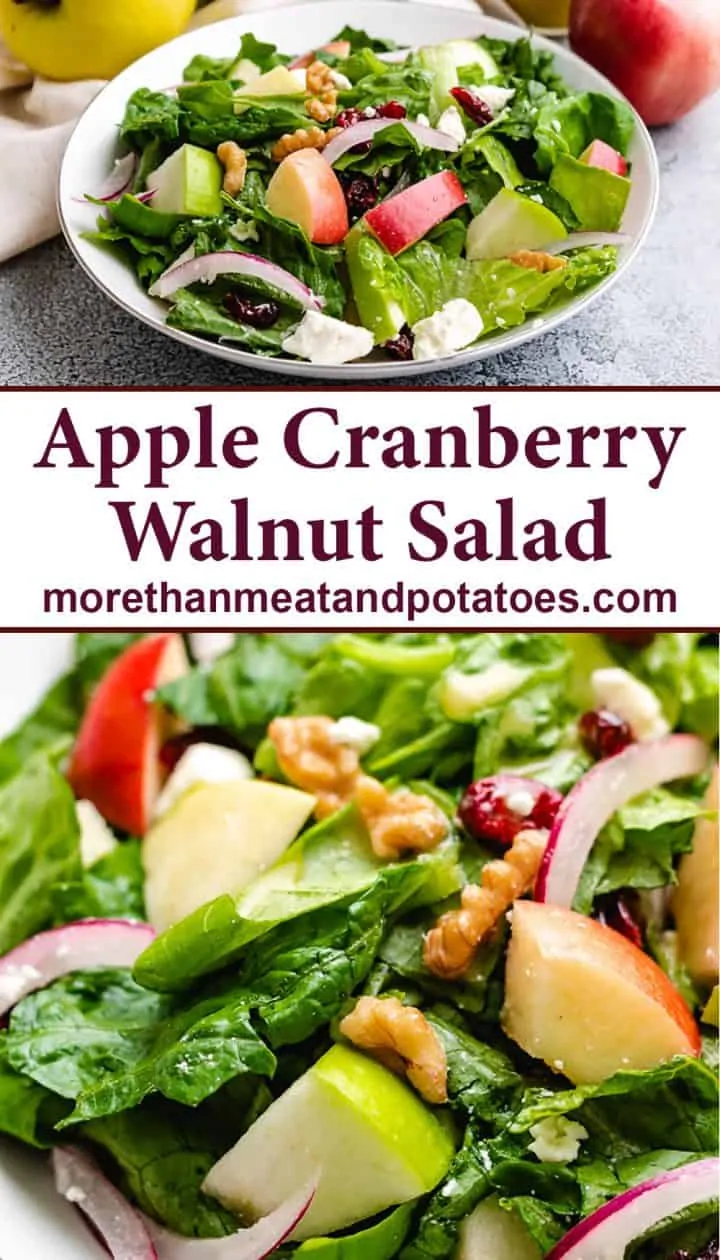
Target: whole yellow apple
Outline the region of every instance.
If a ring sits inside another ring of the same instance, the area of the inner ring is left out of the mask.
[[[61,81],[111,78],[132,62],[152,49],[182,33],[195,9],[195,0],[0,0],[0,34],[15,57],[41,76]]]

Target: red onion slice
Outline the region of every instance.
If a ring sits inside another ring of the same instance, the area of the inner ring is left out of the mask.
[[[579,232],[570,234],[561,240],[542,247],[543,252],[553,255],[564,253],[569,250],[582,248],[611,246],[620,247],[632,243],[632,237],[626,233],[598,232]]]
[[[130,188],[137,168],[137,157],[131,153],[117,161],[111,174],[102,186],[95,200],[110,202],[115,200]]]
[[[566,907],[572,906],[582,871],[593,844],[601,829],[620,808],[636,796],[665,782],[692,776],[702,771],[708,762],[708,750],[702,740],[693,735],[672,735],[660,739],[631,745],[618,754],[600,762],[584,775],[565,798],[555,818],[538,876],[535,892],[535,900]]]
[[[52,1153],[52,1163],[56,1188],[63,1197],[85,1215],[102,1238],[114,1260],[158,1260],[158,1254],[144,1221],[116,1188],[98,1169],[91,1159],[75,1147],[58,1147]]]
[[[221,275],[233,275],[262,281],[285,293],[302,305],[303,309],[320,311],[325,304],[323,298],[314,294],[307,286],[283,268],[259,256],[247,253],[232,251],[222,251],[175,263],[159,277],[149,289],[150,296],[167,299],[180,289],[199,282],[211,284]]]
[[[373,140],[378,132],[399,123],[421,144],[425,147],[448,152],[455,152],[460,146],[455,138],[437,129],[405,119],[374,118],[365,120],[346,128],[329,142],[322,151],[322,156],[332,165],[349,150],[360,144]]]
[[[315,1196],[317,1185],[315,1181],[303,1188],[273,1211],[251,1226],[224,1238],[193,1240],[169,1232],[149,1221],[148,1227],[156,1244],[160,1260],[265,1260],[290,1236],[309,1209]]]
[[[74,971],[102,967],[131,967],[139,956],[155,937],[155,932],[148,924],[119,920],[89,919],[35,935],[0,959],[0,1016],[4,1015],[23,997]]]
[[[624,1255],[628,1245],[660,1222],[693,1205],[712,1201],[718,1194],[720,1175],[720,1159],[708,1158],[665,1173],[640,1184],[611,1200],[574,1227],[547,1256],[545,1260],[615,1260]]]

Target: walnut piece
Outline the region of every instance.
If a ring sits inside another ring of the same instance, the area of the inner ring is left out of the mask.
[[[217,149],[217,156],[224,168],[225,173],[223,183],[223,190],[231,196],[237,196],[243,189],[247,173],[247,154],[238,144],[232,141],[227,141],[220,144]]]
[[[428,1103],[441,1104],[447,1102],[447,1061],[444,1049],[435,1031],[418,1008],[403,1005],[399,999],[392,997],[383,998],[364,996],[359,999],[354,1008],[340,1023],[340,1032],[355,1045],[371,1053],[396,1074],[404,1075]]]
[[[318,60],[312,63],[308,68],[306,74],[306,88],[311,97],[306,102],[306,113],[317,122],[326,122],[334,115],[337,109],[337,90],[330,67],[323,62]]]
[[[316,126],[306,128],[299,128],[293,133],[286,133],[272,146],[271,155],[274,161],[279,162],[289,154],[307,148],[321,150],[340,132],[341,128],[331,128],[326,131]]]
[[[516,899],[531,890],[537,876],[548,839],[548,830],[528,829],[519,832],[502,859],[489,862],[481,871],[479,884],[467,884],[461,893],[461,907],[444,913],[426,937],[424,955],[425,965],[439,977],[456,980],[468,970],[479,946]]]
[[[391,792],[378,780],[362,773],[357,752],[351,747],[334,742],[331,735],[335,722],[326,716],[276,718],[269,726],[268,735],[274,744],[281,769],[289,781],[316,796],[315,816],[322,819],[354,800],[368,828],[374,852],[383,860],[395,860],[405,851],[423,852],[433,849],[448,833],[448,823],[442,811],[427,797],[403,788]]]
[[[543,251],[523,249],[509,255],[510,262],[527,269],[534,269],[541,273],[562,269],[566,266],[566,260],[549,254]]]

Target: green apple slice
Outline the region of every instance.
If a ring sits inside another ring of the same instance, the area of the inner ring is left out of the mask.
[[[541,1253],[522,1221],[514,1212],[502,1208],[496,1196],[491,1196],[480,1203],[470,1216],[465,1219],[461,1228],[458,1248],[454,1260],[541,1260]]]
[[[302,87],[299,77],[285,66],[279,65],[242,85],[238,91],[239,96],[264,96],[297,95],[302,93]]]
[[[171,155],[164,163],[147,177],[147,187],[154,192],[151,210],[162,213],[196,217],[214,217],[222,213],[221,193],[223,178],[223,171],[220,163],[213,153],[193,145],[185,144]]]
[[[388,281],[395,266],[394,261],[381,244],[365,228],[360,221],[349,231],[344,243],[346,260],[352,288],[354,303],[362,324],[372,332],[376,344],[380,344],[395,337],[407,320],[406,314],[390,288]]]
[[[503,188],[471,222],[468,229],[466,244],[466,253],[469,260],[504,258],[521,249],[537,249],[567,237],[567,230],[559,218],[543,205],[509,188]]]
[[[317,1189],[313,1203],[292,1237],[297,1241],[334,1232],[429,1192],[444,1177],[453,1155],[453,1146],[446,1129],[407,1085],[378,1063],[349,1047],[336,1045],[272,1104],[209,1173],[202,1189],[245,1218],[256,1219],[271,1211],[309,1181],[317,1179]]]
[[[146,875],[145,896],[150,921],[160,932],[222,893],[237,894],[277,861],[292,842],[314,808],[315,797],[291,787],[257,780],[234,780],[223,783],[205,784],[191,788],[150,828],[143,843],[143,859]]]

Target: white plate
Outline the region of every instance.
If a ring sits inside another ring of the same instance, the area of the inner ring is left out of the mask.
[[[658,197],[658,165],[651,138],[638,117],[630,155],[633,165],[633,184],[623,226],[633,241],[621,250],[617,271],[592,290],[549,314],[531,318],[524,325],[443,359],[417,363],[375,362],[328,366],[261,357],[234,346],[217,344],[199,336],[165,326],[166,305],[145,295],[131,270],[105,250],[81,238],[83,232],[94,227],[98,209],[78,203],[77,198],[102,186],[114,161],[117,129],[130,94],[144,85],[158,90],[181,80],[183,68],[196,52],[221,57],[238,44],[246,29],[290,53],[321,44],[348,23],[407,46],[485,34],[506,39],[518,39],[518,27],[464,10],[403,3],[392,0],[324,0],[315,3],[269,11],[232,19],[191,32],[153,52],[124,71],[101,92],[82,117],[69,143],[60,176],[59,207],[63,230],[78,261],[106,295],[142,322],[188,346],[239,364],[280,374],[335,381],[392,378],[459,366],[494,355],[532,339],[564,322],[599,298],[632,261],[652,224]],[[554,51],[559,69],[573,88],[620,94],[605,78],[570,52],[540,37],[534,37],[535,46]]]

